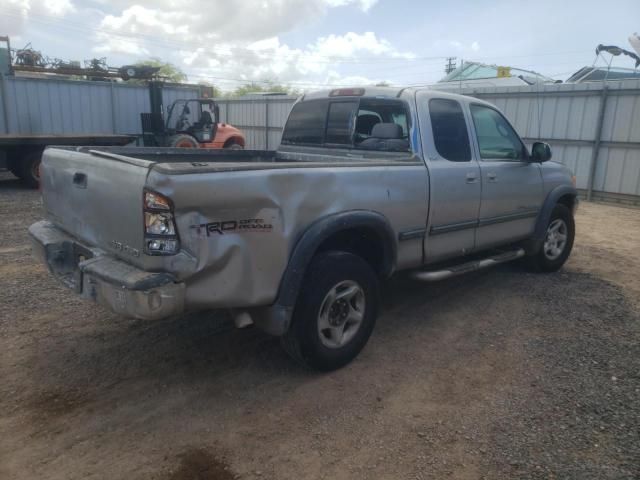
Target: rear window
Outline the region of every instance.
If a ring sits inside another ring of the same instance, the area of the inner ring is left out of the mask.
[[[314,101],[300,102],[296,104],[289,115],[283,134],[282,143],[293,143],[298,144],[321,145],[324,141],[325,125],[328,105],[328,101],[324,100]]]
[[[316,146],[324,145],[373,150],[396,151],[409,151],[408,133],[409,129],[409,119],[405,103],[397,99],[366,98],[352,99],[354,98],[310,100],[297,103],[292,109],[283,132],[282,143]],[[389,132],[393,132],[393,125],[386,125],[384,137],[379,138],[374,136],[374,127],[378,124],[395,124],[398,132],[389,137]]]

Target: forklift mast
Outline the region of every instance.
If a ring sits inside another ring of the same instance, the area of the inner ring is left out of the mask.
[[[150,113],[157,115],[164,116],[163,93],[163,81],[153,80],[148,82],[149,90],[151,111]]]

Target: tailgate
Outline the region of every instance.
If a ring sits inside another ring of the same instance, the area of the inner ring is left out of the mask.
[[[143,239],[143,213],[142,209],[143,191],[148,171],[153,162],[123,157],[119,159],[95,154],[62,149],[50,148],[44,152],[40,175],[44,205],[48,218],[60,228],[89,246],[98,247],[134,264],[142,265]]]

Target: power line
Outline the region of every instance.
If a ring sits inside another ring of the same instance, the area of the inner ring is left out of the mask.
[[[280,52],[274,55],[256,50],[243,47],[235,47],[233,52],[218,52],[218,55],[233,57],[240,57],[250,55],[251,57],[284,58],[290,57],[295,59],[306,58],[312,59],[315,63],[350,63],[359,64],[392,62],[390,63],[447,60],[447,56],[414,56],[410,57],[400,55],[389,57],[378,56],[370,57],[346,58],[340,55],[331,56],[312,53],[295,52],[287,53]],[[203,47],[202,42],[190,41],[159,41],[157,37],[151,35],[139,33],[119,32],[97,27],[87,29],[86,24],[82,24],[68,20],[61,21],[60,17],[43,14],[29,13],[30,18],[43,24],[57,28],[63,28],[90,33],[100,33],[117,37],[140,40],[148,43],[173,49],[177,47],[189,47],[197,50]],[[585,52],[554,52],[519,55],[475,57],[476,60],[489,60],[513,58],[526,58],[555,55],[568,55]],[[22,18],[18,13],[2,12],[10,16]],[[55,23],[47,22],[41,18],[55,19]],[[325,62],[320,62],[317,58],[329,60]]]

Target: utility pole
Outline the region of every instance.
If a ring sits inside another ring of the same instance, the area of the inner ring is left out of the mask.
[[[446,60],[447,60],[447,64],[445,66],[445,73],[448,74],[455,70],[457,68],[456,66],[456,62],[457,58],[455,57],[447,57]]]

